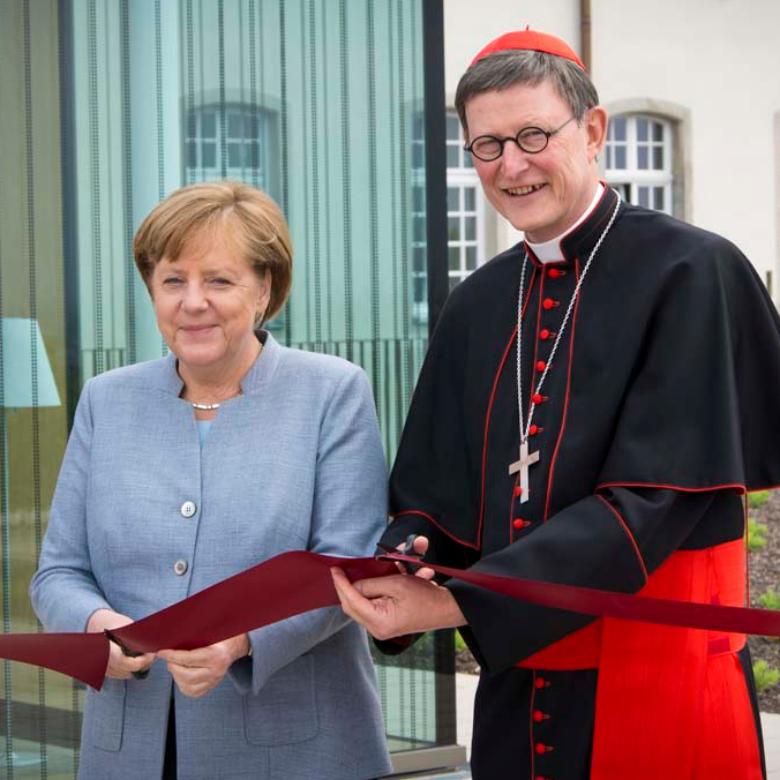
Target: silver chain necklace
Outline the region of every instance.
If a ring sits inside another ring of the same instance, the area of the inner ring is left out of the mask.
[[[522,378],[522,317],[526,271],[528,263],[528,252],[524,256],[519,286],[517,316],[517,359],[516,363],[518,408],[520,440],[519,459],[509,466],[509,475],[520,473],[520,503],[529,501],[529,467],[539,461],[539,452],[528,453],[528,439],[533,415],[536,405],[532,398],[528,418],[524,424]],[[622,201],[620,194],[616,193],[617,201],[610,219],[592,250],[577,282],[543,371],[535,389],[535,394],[539,394],[552,365],[554,357],[561,341],[585,278],[595,256],[615,221]]]

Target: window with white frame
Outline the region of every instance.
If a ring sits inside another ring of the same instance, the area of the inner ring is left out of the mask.
[[[643,115],[616,115],[610,121],[605,149],[606,163],[606,177],[609,184],[619,190],[627,202],[671,214],[673,210],[672,196],[673,170],[672,150],[673,146],[673,129],[671,123],[658,117]]]
[[[485,261],[485,203],[477,174],[472,165],[471,155],[463,150],[465,141],[457,113],[450,111],[447,115],[446,122],[448,241],[448,273],[450,291]]]
[[[189,112],[185,120],[185,153],[187,181],[199,181],[226,178],[238,179],[252,183],[273,194],[277,184],[269,163],[272,158],[272,113],[263,108],[249,105],[231,104],[224,106],[213,104],[199,107]]]

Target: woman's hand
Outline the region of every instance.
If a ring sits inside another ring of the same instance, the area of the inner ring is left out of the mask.
[[[134,672],[142,672],[149,668],[155,659],[155,654],[147,653],[133,657],[125,655],[119,645],[112,641],[110,645],[110,653],[105,676],[114,679],[129,679]],[[119,628],[133,622],[132,618],[109,609],[98,609],[90,617],[87,626],[87,633],[101,633],[106,629],[110,630]]]
[[[168,669],[181,692],[190,697],[197,698],[203,696],[219,684],[231,665],[237,660],[249,654],[251,646],[247,634],[242,634],[205,647],[189,651],[183,650],[162,650],[157,655],[167,662]]]

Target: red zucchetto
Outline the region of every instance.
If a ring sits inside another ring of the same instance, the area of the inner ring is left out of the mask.
[[[527,50],[543,52],[570,60],[584,70],[586,69],[584,63],[572,48],[563,40],[555,36],[526,28],[525,30],[506,33],[487,44],[472,60],[471,65],[485,57],[502,51],[517,50]]]

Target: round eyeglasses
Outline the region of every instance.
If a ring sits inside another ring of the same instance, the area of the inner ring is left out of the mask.
[[[520,149],[529,154],[537,154],[543,151],[548,145],[550,138],[558,133],[577,117],[572,116],[556,129],[550,131],[546,131],[538,127],[531,126],[522,128],[515,136],[509,136],[501,138],[490,135],[479,136],[462,148],[484,162],[494,161],[502,156],[506,142],[513,141]]]

